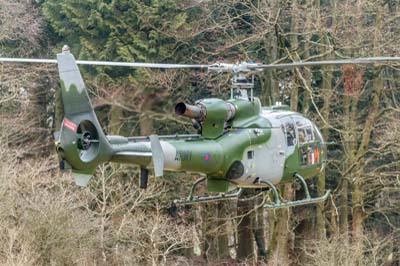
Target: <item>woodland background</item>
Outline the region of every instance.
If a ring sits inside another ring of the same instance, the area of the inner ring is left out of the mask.
[[[54,65],[0,64],[0,265],[205,265],[364,265],[400,265],[400,74],[398,65],[334,66],[265,71],[257,75],[256,91],[265,106],[279,100],[314,120],[329,143],[329,163],[325,174],[310,180],[313,195],[321,194],[325,189],[333,189],[333,195],[323,204],[270,211],[257,207],[258,201],[203,204],[188,208],[170,208],[172,199],[185,196],[190,185],[197,177],[181,173],[170,173],[162,178],[149,180],[150,186],[146,191],[138,189],[138,169],[134,166],[107,164],[101,166],[87,188],[76,187],[69,173],[60,173],[52,137],[61,121],[58,102],[59,79]],[[0,56],[54,58],[64,44],[68,44],[78,59],[178,63],[206,63],[220,61],[254,60],[266,63],[400,55],[400,4],[398,0],[309,0],[289,1],[267,0],[226,1],[176,0],[87,0],[0,0]],[[81,66],[82,71],[97,113],[105,130],[111,134],[133,135],[187,133],[194,131],[187,120],[174,116],[173,105],[181,100],[191,103],[203,97],[229,98],[229,75],[199,71],[156,71],[145,69]],[[296,186],[286,185],[278,187],[287,199],[296,198]],[[255,195],[253,191],[247,191],[247,196]]]

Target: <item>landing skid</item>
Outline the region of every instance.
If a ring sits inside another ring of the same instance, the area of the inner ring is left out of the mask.
[[[177,205],[187,205],[199,203],[203,202],[212,202],[226,200],[233,200],[238,199],[243,190],[242,188],[238,189],[236,192],[232,193],[224,194],[226,193],[216,195],[194,196],[193,197],[193,193],[197,185],[198,185],[206,180],[206,176],[201,178],[195,181],[190,190],[189,196],[185,198],[175,199],[173,203]]]
[[[261,183],[263,183],[270,187],[272,191],[274,199],[274,203],[272,204],[264,204],[264,208],[271,209],[276,209],[286,207],[290,207],[306,205],[318,203],[323,202],[327,199],[330,193],[330,190],[327,190],[323,196],[319,197],[312,198],[310,195],[308,187],[304,179],[301,175],[297,174],[295,174],[295,176],[300,182],[304,190],[306,195],[305,199],[292,201],[284,201],[286,200],[281,201],[279,198],[279,195],[276,188],[271,182],[267,181],[261,181]]]
[[[280,208],[289,207],[299,206],[318,203],[323,202],[327,199],[330,193],[330,190],[327,190],[323,196],[319,197],[311,198],[308,187],[303,177],[299,174],[295,174],[295,176],[300,182],[305,192],[306,196],[304,199],[292,201],[280,200],[279,194],[275,186],[271,182],[267,181],[259,181],[263,184],[270,188],[273,194],[274,202],[271,204],[267,203],[263,205],[264,208],[271,209],[276,209]],[[193,196],[193,192],[198,185],[206,180],[206,177],[202,177],[194,182],[190,190],[188,197],[184,198],[176,199],[173,203],[177,205],[189,205],[203,202],[211,202],[227,200],[237,200],[243,191],[242,187],[235,192],[226,194],[211,195],[199,196]],[[245,201],[250,199],[240,199],[241,201]]]

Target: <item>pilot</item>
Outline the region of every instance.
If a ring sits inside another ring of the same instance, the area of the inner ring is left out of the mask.
[[[286,123],[287,133],[287,144],[288,146],[292,146],[296,143],[294,143],[295,137],[295,133],[293,125],[294,124]]]
[[[306,142],[306,138],[303,130],[299,130],[299,143],[305,143]]]
[[[288,146],[290,146],[294,145],[294,141],[295,137],[294,135],[294,131],[291,127],[288,132],[287,138]]]

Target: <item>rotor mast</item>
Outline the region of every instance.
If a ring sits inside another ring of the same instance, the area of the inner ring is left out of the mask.
[[[213,64],[208,67],[208,70],[220,72],[228,72],[232,73],[233,77],[231,79],[231,98],[243,98],[248,99],[253,102],[254,98],[253,94],[254,84],[254,72],[262,71],[262,69],[256,67],[260,64],[249,62],[242,62],[234,64],[223,63],[219,63]],[[239,93],[235,97],[235,90]],[[248,90],[250,90],[250,98],[248,95]],[[248,74],[252,74],[250,78],[248,78]]]

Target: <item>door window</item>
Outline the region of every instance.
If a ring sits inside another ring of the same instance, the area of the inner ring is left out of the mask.
[[[303,117],[298,116],[294,118],[295,123],[298,134],[299,148],[299,152],[301,165],[311,165],[319,163],[319,151],[318,146],[315,145],[315,137],[312,123],[308,120]]]

